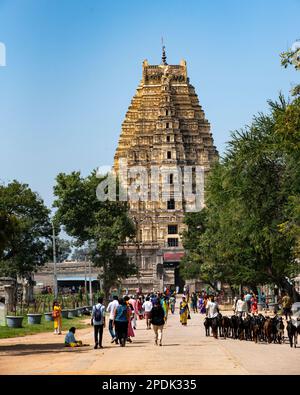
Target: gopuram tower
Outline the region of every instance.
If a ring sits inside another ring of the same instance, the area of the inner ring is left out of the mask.
[[[135,242],[127,243],[124,247],[131,260],[139,266],[139,275],[123,281],[123,287],[131,292],[140,287],[143,292],[162,291],[165,287],[182,289],[183,283],[179,274],[179,263],[184,253],[180,236],[186,227],[183,222],[187,204],[186,195],[178,193],[177,186],[185,183],[185,176],[180,177],[180,172],[187,168],[191,169],[192,191],[196,192],[193,175],[198,165],[204,169],[204,175],[208,172],[213,162],[219,157],[213,142],[210,126],[200,105],[194,87],[188,82],[186,61],[182,60],[179,65],[167,65],[165,47],[163,47],[161,65],[150,65],[146,59],[143,63],[142,79],[133,98],[126,114],[114,159],[114,170],[118,172],[124,162],[127,180],[126,188],[130,188],[131,183],[136,183],[136,177],[144,180],[149,189],[145,192],[142,187],[137,186],[135,197],[129,197],[130,214],[136,225],[137,232]],[[150,191],[155,181],[159,186],[156,196]],[[159,175],[153,176],[158,171]]]

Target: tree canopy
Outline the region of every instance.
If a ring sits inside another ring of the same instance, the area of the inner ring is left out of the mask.
[[[81,176],[80,172],[73,172],[70,174],[60,173],[57,177],[54,191],[56,198],[54,205],[58,209],[55,216],[59,224],[63,225],[67,233],[71,236],[75,237],[78,245],[85,245],[88,243],[89,253],[89,257],[97,268],[101,269],[99,275],[103,282],[104,291],[107,297],[110,288],[118,283],[120,280],[136,273],[137,269],[129,260],[126,254],[119,247],[129,238],[134,237],[135,233],[134,225],[128,215],[128,207],[126,202],[114,201],[99,201],[96,196],[96,190],[98,185],[105,177],[100,178],[96,176],[96,172],[92,172],[92,174],[85,178]]]
[[[233,286],[242,284],[255,287],[259,284],[273,283],[292,293],[291,279],[299,273],[299,259],[300,189],[300,116],[300,100],[296,99],[289,104],[281,94],[277,102],[269,102],[270,114],[257,114],[250,126],[238,131],[233,132],[223,159],[213,167],[206,183],[206,208],[198,214],[188,213],[185,220],[189,228],[184,235],[184,243],[187,253],[182,264],[182,273],[187,278],[192,278],[196,274],[209,284],[221,279]]]
[[[15,277],[19,276],[23,277],[30,276],[31,273],[46,262],[49,257],[49,251],[47,244],[51,236],[51,226],[49,216],[49,211],[38,194],[32,191],[27,184],[23,184],[16,181],[14,181],[6,185],[0,185],[0,254],[0,271],[1,275],[6,275]]]

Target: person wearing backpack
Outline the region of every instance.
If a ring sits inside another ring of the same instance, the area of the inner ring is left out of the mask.
[[[95,344],[94,349],[101,348],[103,348],[102,343],[103,333],[103,329],[105,326],[105,307],[103,304],[103,298],[99,296],[98,300],[98,304],[94,305],[92,311],[92,318],[91,323],[94,327],[94,334]]]

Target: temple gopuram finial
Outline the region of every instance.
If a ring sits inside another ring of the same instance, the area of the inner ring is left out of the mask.
[[[161,40],[162,42],[162,63],[163,65],[167,65],[166,59],[167,59],[166,53],[165,51],[165,47],[163,43],[163,36]]]

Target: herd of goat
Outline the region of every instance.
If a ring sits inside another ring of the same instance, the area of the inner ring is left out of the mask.
[[[255,342],[280,343],[278,344],[284,343],[284,334],[285,326],[281,316],[275,315],[274,317],[264,316],[262,314],[254,315],[247,314],[244,318],[234,315],[230,317],[223,316],[220,312],[216,318],[210,318],[206,317],[204,323],[206,334],[206,336],[210,336],[210,328],[212,329],[212,333],[215,337],[219,336],[225,339],[228,338],[253,341]],[[287,323],[287,328],[286,326],[289,341],[291,347],[296,347],[298,334],[300,333],[300,325],[296,326],[291,318]]]

